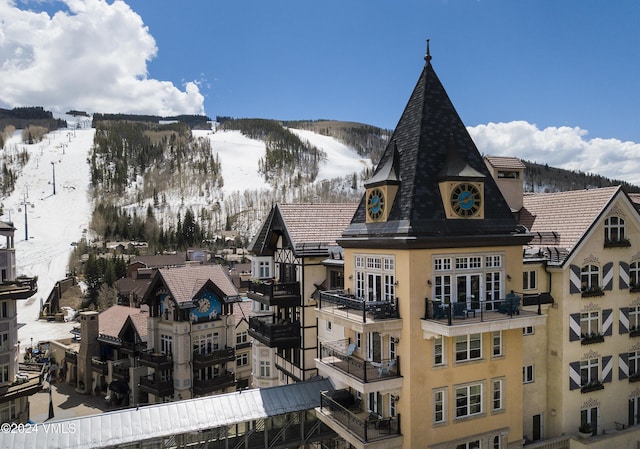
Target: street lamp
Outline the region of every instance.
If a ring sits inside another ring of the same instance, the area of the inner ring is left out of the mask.
[[[55,161],[51,161],[53,172],[53,195],[57,194],[56,193],[55,178]]]

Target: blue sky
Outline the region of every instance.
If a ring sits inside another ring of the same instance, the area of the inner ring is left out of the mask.
[[[0,0],[0,74],[5,82],[0,88],[0,107],[32,103],[50,108],[72,108],[106,112],[186,113],[282,119],[338,119],[394,128],[424,64],[425,38],[431,38],[432,63],[466,126],[479,127],[501,124],[505,133],[529,124],[539,133],[550,131],[555,137],[564,130],[593,152],[594,139],[604,139],[628,146],[614,148],[616,158],[640,157],[640,148],[632,143],[640,142],[640,1],[478,0],[333,0],[322,2],[272,0],[222,1],[128,0],[121,2],[90,0],[45,1],[41,0]],[[607,170],[605,160],[577,165],[550,148],[551,161],[565,162],[569,167],[590,171]],[[508,152],[494,141],[485,151]],[[45,47],[49,56],[40,63],[38,47]],[[43,29],[42,38],[34,37],[33,29]],[[40,80],[55,87],[55,95]]]

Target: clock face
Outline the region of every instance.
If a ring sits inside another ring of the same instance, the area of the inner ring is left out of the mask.
[[[383,215],[385,208],[385,204],[384,193],[379,189],[372,189],[369,193],[367,199],[367,211],[368,215],[372,220],[376,220],[380,219]]]
[[[481,202],[481,194],[479,190],[475,185],[467,183],[463,183],[454,187],[454,188],[451,194],[451,205],[454,212],[461,217],[470,217],[476,214],[480,208]]]
[[[199,312],[204,313],[208,312],[211,306],[210,300],[206,298],[203,298],[199,300],[198,308]]]

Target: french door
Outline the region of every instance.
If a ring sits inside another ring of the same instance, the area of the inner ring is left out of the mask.
[[[463,275],[457,275],[456,280],[457,290],[456,294],[457,302],[461,302],[466,303],[466,308],[470,310],[476,310],[480,308],[480,304],[482,279],[482,274],[465,274]]]

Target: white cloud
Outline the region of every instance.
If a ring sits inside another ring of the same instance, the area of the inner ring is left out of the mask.
[[[117,1],[110,4],[103,0],[62,0],[69,12],[59,11],[52,16],[21,9],[11,0],[0,0],[0,101],[5,107],[24,106],[40,106],[60,112],[70,109],[86,110],[90,112],[115,112],[166,115],[204,113],[204,98],[195,82],[186,82],[182,91],[170,82],[148,78],[147,65],[157,54],[156,43],[141,19],[125,2]]]
[[[523,121],[514,121],[506,123],[492,123],[467,128],[481,153],[496,156],[511,156],[555,167],[597,174],[613,179],[621,180],[640,186],[640,174],[635,164],[640,158],[640,144],[633,142],[624,142],[617,139],[587,138],[587,131],[578,127],[550,127],[540,130],[536,125]]]

